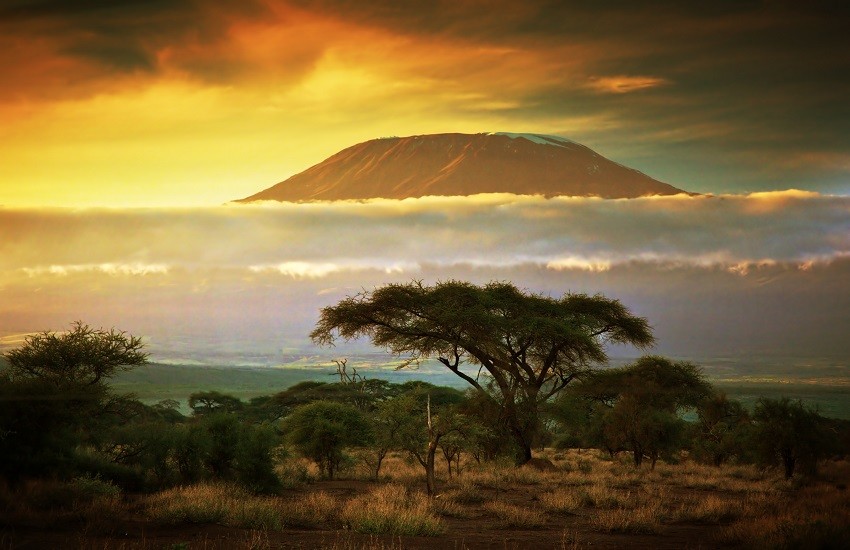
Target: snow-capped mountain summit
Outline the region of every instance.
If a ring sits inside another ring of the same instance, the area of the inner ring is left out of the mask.
[[[303,172],[239,202],[263,200],[292,201],[309,201],[384,198],[399,199],[432,195],[443,196],[462,196],[483,193],[506,193],[553,196],[598,196],[604,198],[630,198],[651,195],[669,195],[685,192],[637,171],[608,160],[587,147],[558,136],[501,132],[497,133],[467,134],[455,133],[382,138],[364,142],[345,149]]]

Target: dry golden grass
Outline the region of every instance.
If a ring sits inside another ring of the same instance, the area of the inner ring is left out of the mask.
[[[251,497],[237,486],[222,484],[203,483],[191,486],[174,488],[146,497],[145,504],[148,517],[157,522],[172,525],[187,523],[223,523],[230,510],[235,509],[246,500]]]
[[[445,530],[444,524],[437,516],[433,505],[425,495],[410,490],[402,485],[390,484],[374,488],[367,494],[353,498],[341,510],[341,519],[353,530],[360,533],[417,536],[432,536],[440,534]]]
[[[466,505],[455,500],[450,496],[444,494],[435,498],[432,503],[434,509],[437,514],[443,517],[465,519],[479,516],[474,509]]]
[[[479,504],[483,502],[487,499],[487,495],[476,483],[473,478],[467,476],[460,478],[456,478],[453,482],[446,485],[443,496],[462,504]]]
[[[484,509],[497,518],[499,526],[503,528],[509,528],[532,529],[540,528],[546,526],[546,517],[544,513],[539,510],[520,507],[515,505],[499,501],[485,503]]]
[[[299,497],[285,502],[283,506],[284,522],[287,526],[305,527],[314,526],[320,523],[332,522],[338,518],[340,505],[334,497],[323,491],[311,492]]]
[[[625,509],[621,508],[598,510],[590,517],[590,524],[593,529],[603,532],[633,534],[653,534],[661,532],[661,525],[662,509],[659,502],[648,502],[636,509]]]
[[[144,504],[147,515],[156,522],[171,525],[199,523],[220,524],[235,527],[264,530],[288,527],[310,527],[336,519],[338,506],[335,500],[325,492],[311,492],[295,499],[252,495],[236,486],[220,483],[204,483],[192,486],[170,489],[144,498]]]
[[[557,513],[566,513],[573,514],[583,507],[591,505],[592,501],[584,490],[575,488],[567,489],[560,488],[540,495],[539,500],[547,510]]]
[[[277,472],[289,472],[288,485],[299,488],[293,496],[258,497],[230,485],[202,484],[139,498],[143,511],[160,524],[213,523],[245,529],[237,548],[273,548],[281,535],[273,531],[292,527],[318,529],[317,534],[327,533],[323,548],[391,548],[384,539],[365,543],[361,532],[378,536],[440,535],[459,520],[479,519],[476,529],[549,529],[539,536],[550,536],[557,546],[557,533],[549,523],[569,523],[572,532],[564,536],[563,549],[591,545],[600,533],[673,535],[685,524],[693,526],[705,541],[748,548],[850,546],[850,500],[846,486],[850,480],[850,462],[825,463],[818,478],[785,481],[779,472],[738,465],[717,468],[686,461],[673,465],[659,462],[655,470],[634,467],[627,459],[612,459],[595,452],[558,451],[555,470],[543,472],[505,462],[478,465],[466,458],[460,475],[449,479],[444,464],[437,463],[439,496],[430,500],[424,494],[424,468],[398,453],[386,458],[378,484],[363,483],[362,474],[350,469],[345,476],[360,480],[348,485],[360,494],[346,499],[321,491],[324,482],[315,481],[312,463],[291,458]],[[97,481],[81,480],[71,493],[65,484],[39,482],[13,491],[0,486],[0,519],[15,514],[60,518],[77,517],[94,525],[97,518],[113,518],[127,511],[120,495],[110,495],[111,488]],[[349,527],[349,536],[335,539],[331,530]],[[90,495],[81,499],[73,494]]]
[[[590,506],[600,509],[635,509],[640,503],[637,493],[627,490],[619,490],[604,484],[598,484],[589,486],[584,488]]]
[[[674,521],[693,523],[723,523],[739,518],[743,513],[743,505],[740,499],[716,495],[689,496],[671,516]]]
[[[416,461],[400,453],[390,453],[385,459],[382,465],[379,480],[410,486],[419,485],[424,478],[424,468]],[[438,477],[446,477],[444,470],[439,460],[435,467]]]
[[[720,535],[721,540],[755,548],[840,548],[850,546],[850,498],[845,490],[838,486],[822,483],[802,488],[793,494],[766,494],[751,496],[744,502],[742,518],[724,529]]]

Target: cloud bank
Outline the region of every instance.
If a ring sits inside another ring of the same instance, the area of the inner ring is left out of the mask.
[[[116,276],[166,275],[172,270],[237,270],[246,274],[273,273],[292,278],[319,278],[332,273],[368,270],[415,274],[423,263],[440,266],[467,265],[483,267],[542,266],[549,269],[603,271],[618,265],[641,262],[663,267],[678,266],[717,267],[743,273],[752,266],[791,264],[803,269],[850,255],[850,197],[826,196],[797,190],[746,195],[653,197],[633,200],[611,200],[500,195],[300,204],[270,204],[189,209],[0,210],[0,229],[7,237],[0,245],[1,279],[59,276],[85,271]]]
[[[788,191],[745,195],[660,197],[626,200],[495,195],[329,203],[236,205],[187,209],[0,209],[0,335],[66,327],[74,319],[148,335],[156,359],[249,362],[276,364],[286,350],[314,354],[307,337],[322,307],[364,288],[419,278],[427,282],[456,278],[480,283],[508,279],[521,287],[555,296],[568,292],[599,292],[619,299],[654,325],[661,353],[717,355],[794,353],[849,357],[850,263],[850,198]]]

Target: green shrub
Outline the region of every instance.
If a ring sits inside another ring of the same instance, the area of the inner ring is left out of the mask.
[[[333,479],[345,459],[344,448],[368,444],[372,438],[371,426],[361,411],[352,406],[328,401],[318,401],[297,408],[285,421],[284,429],[288,432],[287,438],[304,456],[314,461],[319,468],[321,474]]]

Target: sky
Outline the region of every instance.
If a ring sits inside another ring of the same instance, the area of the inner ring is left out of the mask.
[[[3,0],[0,9],[0,202],[4,206],[208,206],[247,196],[303,170],[343,148],[372,138],[446,132],[529,132],[561,135],[680,188],[703,193],[736,193],[795,188],[833,194],[850,194],[850,35],[846,32],[850,10],[838,2],[726,1],[699,3],[665,1],[633,2],[458,0],[421,2],[326,0],[233,0],[217,2],[190,0]]]
[[[278,364],[286,354],[314,353],[307,338],[321,308],[363,289],[407,280],[509,280],[529,291],[557,297],[568,292],[598,293],[618,299],[654,326],[658,352],[681,357],[806,357],[850,368],[850,67],[849,8],[824,2],[605,2],[451,0],[442,2],[320,0],[203,2],[192,0],[0,0],[0,350],[17,345],[26,332],[64,329],[76,320],[144,335],[155,360]],[[697,195],[616,200],[492,195],[306,204],[225,204],[280,182],[348,146],[373,138],[434,133],[502,131],[560,135],[588,146],[604,156]]]

